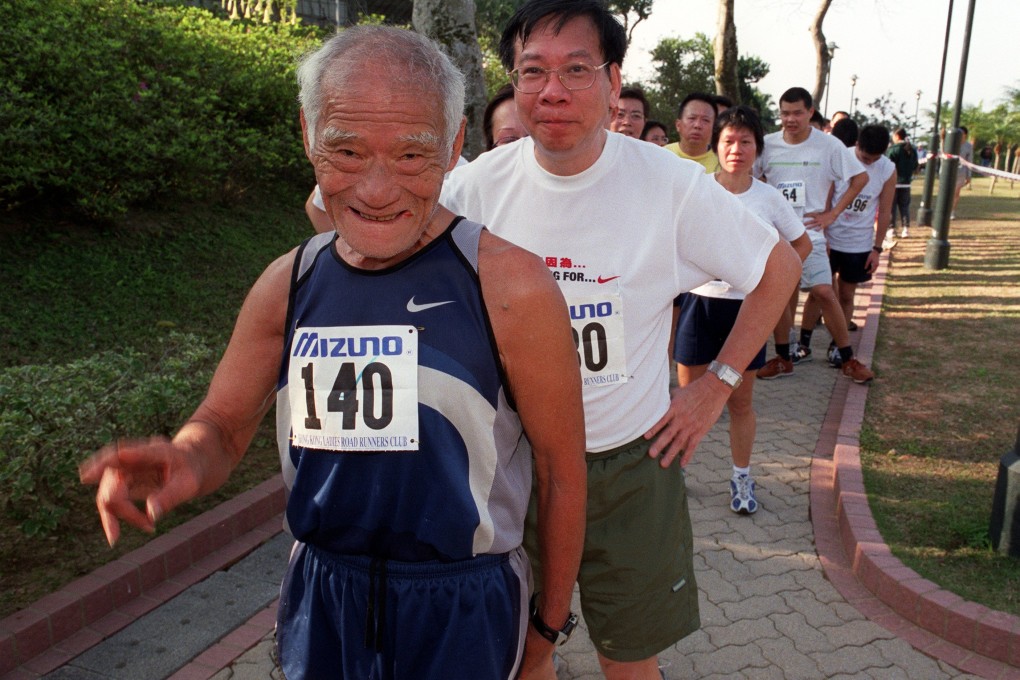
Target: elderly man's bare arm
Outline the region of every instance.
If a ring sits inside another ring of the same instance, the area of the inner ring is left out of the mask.
[[[97,506],[108,542],[113,545],[119,537],[121,520],[150,533],[162,515],[184,502],[213,491],[223,483],[244,454],[261,420],[271,405],[280,366],[291,269],[294,258],[293,252],[278,259],[267,268],[250,291],[239,314],[232,337],[216,371],[205,399],[173,439],[123,440],[107,446],[80,464],[80,478],[84,484],[98,484]],[[136,502],[144,503],[145,513],[136,506]]]
[[[564,298],[544,263],[534,255],[484,231],[480,247],[479,270],[483,292],[502,361],[524,429],[533,447],[538,495],[538,534],[543,573],[543,590],[539,599],[539,613],[548,625],[558,627],[567,621],[571,596],[580,563],[584,535],[586,490],[585,433],[578,362]],[[529,625],[521,676],[555,678],[552,667],[552,645]]]

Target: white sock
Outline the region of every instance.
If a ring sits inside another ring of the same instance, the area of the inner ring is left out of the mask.
[[[748,475],[749,477],[750,471],[750,466],[744,467],[738,467],[734,465],[733,468],[733,477],[735,478],[741,475]]]

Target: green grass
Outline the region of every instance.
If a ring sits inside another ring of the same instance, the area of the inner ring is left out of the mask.
[[[310,232],[298,196],[283,196],[255,205],[191,208],[165,213],[136,213],[115,226],[100,227],[38,222],[0,225],[0,366],[67,361],[124,344],[142,348],[171,327],[221,342],[226,340],[243,297],[260,272],[272,259],[298,244]]]
[[[196,334],[221,355],[242,302],[251,285],[270,262],[313,234],[303,209],[305,194],[286,193],[235,206],[184,206],[161,212],[132,212],[114,226],[83,225],[37,216],[4,215],[0,224],[0,371],[12,366],[64,364],[109,349],[134,348],[147,353],[157,352],[157,340],[173,329]],[[111,550],[105,543],[94,504],[94,487],[82,487],[74,475],[67,476],[66,512],[53,534],[28,538],[20,532],[19,521],[10,508],[0,505],[0,540],[6,547],[0,554],[0,617],[6,616],[149,540],[150,536],[126,527],[118,546]],[[215,494],[177,509],[159,524],[159,534],[259,483],[280,471],[270,414],[248,452],[228,483]],[[81,459],[92,451],[80,451]]]
[[[893,251],[874,363],[880,377],[871,388],[860,441],[865,483],[878,527],[895,555],[915,571],[954,593],[997,610],[1020,615],[1020,560],[993,552],[988,531],[999,458],[1014,446],[1020,415],[1020,381],[1016,380],[1020,357],[1020,229],[1020,190],[1000,181],[993,196],[987,196],[990,181],[980,177],[972,190],[965,189],[958,209],[959,219],[951,222],[949,268],[937,272],[923,268],[928,228],[913,227],[914,237],[899,242]]]

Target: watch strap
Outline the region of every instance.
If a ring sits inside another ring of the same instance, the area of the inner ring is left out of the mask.
[[[576,613],[570,612],[568,617],[562,628],[558,629],[552,628],[542,619],[537,607],[537,600],[539,593],[535,592],[531,598],[529,607],[530,611],[530,619],[531,623],[542,636],[554,644],[564,644],[570,636],[577,624],[578,618]]]
[[[732,367],[719,361],[714,360],[708,364],[707,370],[717,376],[721,381],[732,389],[736,389],[742,382],[742,374]]]

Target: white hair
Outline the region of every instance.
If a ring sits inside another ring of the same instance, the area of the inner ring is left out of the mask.
[[[334,92],[343,93],[345,83],[366,63],[381,64],[388,68],[388,74],[394,81],[413,85],[427,91],[434,91],[442,107],[444,129],[443,150],[449,152],[459,129],[464,110],[465,88],[463,75],[433,40],[411,31],[385,26],[365,25],[348,28],[330,38],[318,49],[306,55],[298,67],[299,100],[306,120],[309,147],[314,147],[317,122],[324,102],[323,82],[328,74]]]

